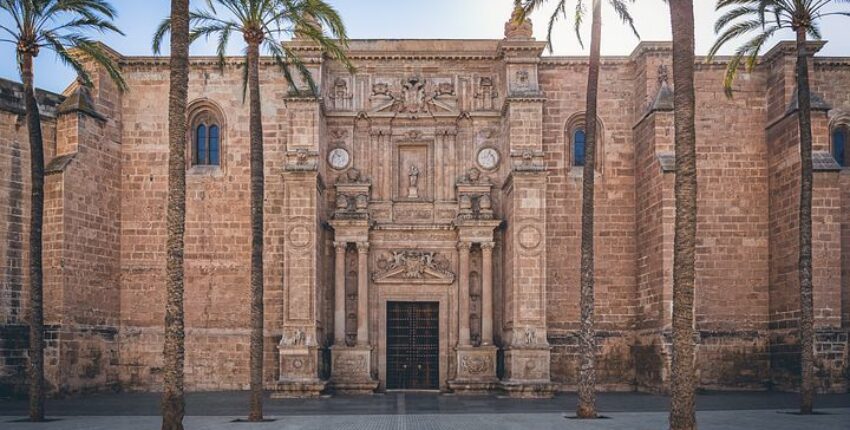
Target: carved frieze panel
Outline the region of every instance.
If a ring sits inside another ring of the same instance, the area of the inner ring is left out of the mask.
[[[388,112],[412,117],[441,112],[458,112],[458,99],[454,81],[450,78],[427,78],[417,75],[411,75],[401,79],[383,78],[375,78],[369,97],[369,112]]]
[[[372,278],[375,283],[413,283],[436,284],[451,284],[455,280],[455,275],[450,269],[451,263],[445,256],[433,251],[404,250],[384,252],[377,259],[377,272],[373,274]]]

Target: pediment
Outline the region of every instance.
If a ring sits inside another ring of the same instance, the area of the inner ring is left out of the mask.
[[[449,269],[450,264],[448,260],[434,252],[429,252],[414,250],[403,250],[387,252],[378,259],[378,271],[373,274],[372,279],[374,283],[437,284],[450,284],[454,282],[455,276]]]

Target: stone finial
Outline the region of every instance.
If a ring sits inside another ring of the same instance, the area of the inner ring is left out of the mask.
[[[309,27],[319,32],[323,32],[323,28],[321,23],[315,16],[307,14],[304,18],[304,23],[302,24],[296,25],[295,38],[298,39],[303,39],[308,37],[304,33],[305,27]]]
[[[525,13],[522,4],[520,0],[516,0],[515,5],[510,20],[505,25],[505,38],[512,40],[528,40],[532,39],[533,33],[533,25],[530,19],[526,17],[524,19]]]

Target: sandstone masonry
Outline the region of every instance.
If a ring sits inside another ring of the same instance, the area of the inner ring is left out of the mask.
[[[393,388],[396,369],[390,362],[388,308],[397,303],[434,303],[436,348],[433,389],[466,393],[502,390],[512,396],[537,397],[574,387],[577,379],[581,177],[596,174],[596,295],[599,344],[598,379],[602,389],[664,391],[670,381],[674,156],[670,43],[641,43],[630,56],[603,58],[599,100],[600,145],[597,166],[579,166],[574,158],[575,131],[583,128],[587,58],[542,56],[544,44],[531,38],[530,22],[507,25],[504,40],[354,40],[349,53],[358,70],[352,74],[301,39],[286,43],[303,57],[321,92],[315,97],[292,91],[271,59],[262,59],[261,80],[266,159],[265,273],[266,385],[277,396],[310,396],[325,392],[373,392]],[[168,60],[156,57],[125,57],[115,52],[131,90],[122,94],[97,70],[91,91],[73,84],[62,94],[40,93],[48,166],[45,213],[45,289],[48,384],[54,393],[110,389],[155,391],[161,384],[165,276]],[[781,42],[736,82],[734,99],[723,96],[724,59],[697,65],[697,132],[699,183],[696,320],[700,386],[715,389],[795,389],[799,372],[797,256],[797,216],[800,168],[795,110],[793,45]],[[246,389],[248,385],[250,222],[249,210],[248,107],[242,96],[240,58],[231,58],[221,70],[213,57],[191,58],[188,148],[193,156],[212,147],[197,147],[201,125],[205,144],[217,144],[218,160],[187,165],[186,283],[186,383],[190,390]],[[850,122],[850,58],[812,57],[812,87],[819,99],[813,117],[816,166],[814,204],[814,275],[819,389],[835,393],[848,390],[848,328],[850,324],[850,173],[831,158],[830,130]],[[25,392],[29,156],[19,85],[3,81],[0,90],[0,397]]]

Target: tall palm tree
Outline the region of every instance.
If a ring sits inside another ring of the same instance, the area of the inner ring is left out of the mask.
[[[587,2],[592,2],[591,38],[585,116],[585,137],[584,158],[585,162],[582,186],[581,266],[579,352],[580,356],[577,415],[580,418],[597,418],[597,414],[595,389],[596,383],[595,369],[596,357],[596,346],[594,322],[594,199],[597,133],[598,91],[600,64],[602,17],[601,5],[603,0],[576,0],[573,25],[579,43],[583,46],[580,30],[586,14]],[[635,0],[608,0],[622,22],[626,23],[639,38],[627,6]],[[566,16],[567,0],[558,0],[549,21],[547,33],[548,48],[552,51],[552,35],[554,27],[558,20]],[[527,0],[522,17],[547,3],[547,0]]]
[[[189,46],[190,41],[189,26],[189,0],[171,0],[171,32],[169,114],[169,149],[167,227],[167,300],[165,316],[164,367],[164,387],[162,397],[162,430],[181,430],[185,410],[184,391],[184,365],[185,343],[183,297],[184,285],[184,240],[186,205],[186,153],[185,140],[187,124],[186,112],[188,100]]]
[[[732,40],[742,37],[748,38],[736,51],[727,68],[724,83],[727,95],[732,96],[732,83],[743,62],[748,70],[754,69],[764,44],[782,30],[791,29],[796,37],[796,76],[798,108],[797,113],[800,142],[801,172],[801,188],[799,212],[799,250],[798,271],[800,287],[801,391],[801,414],[811,414],[813,410],[814,390],[814,322],[812,268],[812,205],[813,183],[811,103],[808,63],[807,38],[820,39],[819,20],[831,16],[850,16],[850,10],[836,10],[827,8],[837,3],[850,4],[850,0],[718,0],[716,8],[726,12],[716,21],[715,30],[719,35],[709,53],[709,59],[714,57],[720,48]]]
[[[694,326],[695,244],[697,224],[697,189],[694,72],[695,68],[694,17],[692,0],[669,0],[673,46],[675,154],[676,172],[674,189],[676,210],[674,233],[673,313],[672,317],[673,343],[670,425],[671,430],[692,430],[696,428],[695,404],[696,379],[694,365]]]
[[[30,298],[29,390],[30,396],[29,414],[32,421],[44,421],[44,354],[42,236],[44,197],[44,153],[40,114],[35,95],[33,62],[42,49],[52,50],[59,60],[75,70],[81,83],[87,86],[92,84],[90,74],[83,64],[91,62],[103,67],[121,90],[125,89],[126,85],[116,64],[103,47],[85,34],[91,32],[113,32],[122,34],[112,22],[117,13],[106,0],[0,0],[0,9],[11,18],[11,26],[0,25],[3,35],[0,41],[16,45],[17,61],[24,88],[25,113],[29,138],[31,162],[31,203],[29,244]]]
[[[206,10],[195,10],[190,13],[190,41],[200,38],[218,37],[217,53],[221,67],[225,66],[225,53],[232,34],[241,33],[247,46],[244,67],[244,74],[249,103],[251,224],[251,322],[250,351],[250,385],[251,393],[249,421],[255,422],[263,420],[262,402],[263,384],[263,271],[264,182],[263,137],[259,75],[260,50],[265,49],[280,68],[294,94],[304,93],[296,84],[291,68],[295,69],[309,86],[308,95],[317,95],[316,85],[309,71],[297,54],[280,42],[284,36],[297,35],[317,44],[333,59],[340,61],[350,68],[351,64],[344,52],[347,42],[347,34],[342,20],[337,11],[323,0],[206,0]],[[171,30],[172,22],[167,18],[161,24],[154,35],[154,51],[158,50],[164,35]],[[221,7],[227,16],[220,17],[215,6]],[[327,28],[330,36],[324,35],[323,26]]]

